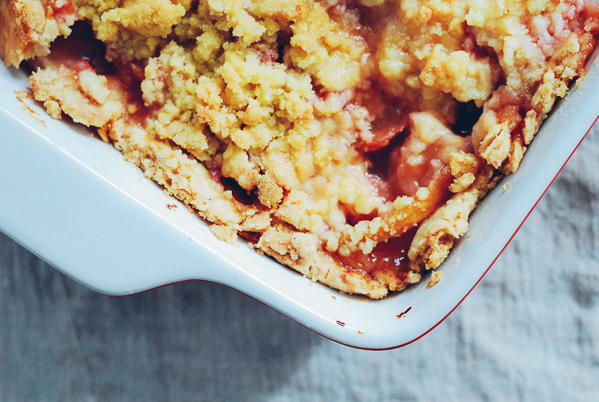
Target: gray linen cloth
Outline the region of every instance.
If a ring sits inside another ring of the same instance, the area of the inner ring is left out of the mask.
[[[422,400],[599,400],[599,129],[594,129],[493,268],[466,300],[445,322],[419,341],[401,349],[379,352],[356,350],[328,341],[255,301],[235,291],[209,283],[183,283],[128,297],[118,298],[97,294],[70,280],[0,233],[0,401],[44,400],[207,400],[327,401]]]

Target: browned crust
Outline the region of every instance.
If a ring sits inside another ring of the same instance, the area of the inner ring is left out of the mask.
[[[363,272],[352,270],[344,267],[329,255],[323,252],[318,238],[313,235],[289,230],[283,224],[275,225],[264,232],[256,245],[258,249],[271,256],[281,263],[294,269],[309,278],[345,292],[366,295],[372,298],[381,298],[387,295],[387,288]]]
[[[435,269],[446,259],[456,239],[464,235],[468,227],[468,219],[470,214],[489,189],[495,186],[494,172],[491,166],[485,164],[481,164],[473,184],[465,190],[453,196],[449,201],[439,208],[421,224],[412,242],[408,255],[411,261],[409,265],[412,270],[419,271],[423,269]]]
[[[76,12],[58,21],[53,18],[54,12],[51,7],[38,0],[0,0],[0,56],[8,66],[18,67],[22,61],[28,59],[49,54],[50,43],[60,35],[68,35],[70,31],[69,27],[79,18]]]
[[[473,140],[477,154],[483,158],[491,165],[507,174],[511,173],[517,170],[527,146],[532,141],[542,122],[551,110],[557,98],[565,96],[573,79],[586,76],[585,62],[592,51],[595,40],[590,33],[580,30],[571,34],[554,53],[548,63],[547,68],[539,84],[530,101],[526,101],[521,105],[509,102],[497,109],[489,106],[493,103],[493,99],[485,107],[485,111],[475,126],[473,132]],[[494,97],[499,95],[506,88],[500,88],[495,93]],[[523,120],[518,116],[525,115]],[[498,103],[504,103],[500,99]]]

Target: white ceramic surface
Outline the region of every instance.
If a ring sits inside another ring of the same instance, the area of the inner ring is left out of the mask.
[[[444,274],[439,285],[426,290],[427,279],[403,292],[379,301],[345,295],[313,282],[242,245],[235,247],[216,240],[202,221],[144,177],[138,169],[124,161],[120,153],[76,125],[50,119],[41,107],[30,99],[19,101],[15,92],[27,89],[27,79],[23,72],[5,67],[0,62],[0,229],[67,275],[95,290],[112,295],[126,295],[184,280],[206,280],[227,285],[261,301],[312,330],[340,343],[360,348],[381,349],[403,346],[426,334],[452,312],[482,278],[536,204],[599,115],[599,66],[594,66],[580,88],[573,89],[545,123],[528,151],[518,172],[504,179],[511,184],[507,192],[501,189],[503,182],[491,192],[472,216],[470,229],[440,269]],[[409,309],[400,319],[396,317]]]

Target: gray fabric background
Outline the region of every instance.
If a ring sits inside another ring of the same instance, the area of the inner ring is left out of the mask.
[[[124,298],[107,297],[93,292],[67,278],[0,233],[0,400],[188,400],[347,401],[396,400],[599,400],[599,129],[593,130],[494,267],[477,288],[447,320],[422,339],[402,349],[380,352],[354,350],[328,341],[244,295],[218,285],[206,283],[183,283]]]

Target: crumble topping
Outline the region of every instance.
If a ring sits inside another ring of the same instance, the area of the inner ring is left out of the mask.
[[[23,60],[38,56],[48,55],[50,44],[59,36],[68,36],[71,32],[70,26],[80,18],[74,6],[70,0],[47,0],[43,1],[21,0],[1,0],[0,5],[0,56],[8,66],[18,66]]]
[[[63,113],[79,123],[96,128],[102,140],[109,141],[150,178],[212,225],[210,230],[221,240],[233,242],[242,235],[252,247],[310,278],[343,291],[379,298],[419,281],[423,272],[440,266],[456,240],[467,231],[470,212],[503,175],[515,171],[540,125],[558,97],[564,96],[572,82],[585,74],[584,65],[599,32],[599,8],[592,0],[507,0],[502,2],[415,0],[263,0],[148,0],[0,0],[0,55],[8,65],[18,66],[25,58],[32,71],[30,88],[52,117],[61,118]]]

